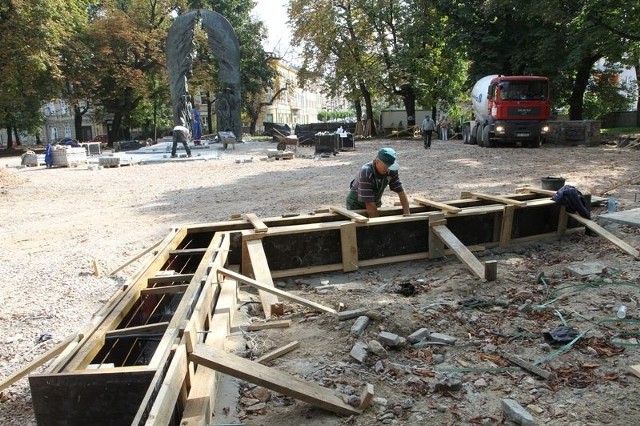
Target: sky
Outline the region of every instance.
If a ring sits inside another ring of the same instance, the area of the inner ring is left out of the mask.
[[[286,5],[289,0],[256,0],[257,5],[253,10],[253,15],[258,19],[264,22],[269,32],[269,36],[264,46],[265,50],[270,51],[276,51],[281,54],[286,53],[289,47],[290,32],[286,24],[287,19],[286,10]]]

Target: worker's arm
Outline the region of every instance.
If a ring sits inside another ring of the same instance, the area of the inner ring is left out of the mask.
[[[379,217],[379,215],[376,204],[375,202],[366,202],[365,204],[368,216],[368,217],[372,218],[375,217]]]
[[[404,216],[405,215],[409,215],[410,213],[409,201],[407,196],[405,192],[403,191],[398,193],[402,207]]]

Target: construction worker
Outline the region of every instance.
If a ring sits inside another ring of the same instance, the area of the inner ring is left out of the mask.
[[[346,199],[346,206],[348,210],[366,209],[369,217],[379,217],[378,209],[381,205],[381,198],[383,193],[387,186],[399,196],[404,215],[409,215],[410,211],[408,198],[404,190],[398,174],[399,166],[396,160],[396,152],[392,148],[384,147],[379,150],[376,158],[372,161],[362,166],[355,179],[351,181],[350,190]]]

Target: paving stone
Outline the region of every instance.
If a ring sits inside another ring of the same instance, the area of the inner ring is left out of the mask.
[[[369,351],[381,358],[387,358],[388,354],[386,350],[382,345],[381,343],[375,340],[371,340],[370,342],[369,340],[368,347]]]
[[[501,402],[503,412],[505,416],[515,423],[524,426],[534,426],[535,424],[534,420],[531,414],[523,407],[516,401],[512,399],[502,399]]]
[[[369,323],[370,319],[366,316],[359,316],[351,328],[351,334],[356,337],[357,337],[361,336]]]
[[[577,277],[583,277],[591,275],[601,274],[605,272],[607,268],[606,266],[598,262],[577,262],[568,265],[565,269],[565,271]]]
[[[457,338],[440,333],[431,333],[428,339],[429,341],[445,343],[445,344],[452,345],[457,341]]]
[[[379,333],[378,338],[380,342],[388,346],[393,347],[399,346],[401,343],[401,337],[393,333],[383,331]]]
[[[416,331],[407,337],[407,339],[411,344],[416,343],[423,339],[427,338],[429,336],[430,332],[425,328],[420,328],[420,329]]]

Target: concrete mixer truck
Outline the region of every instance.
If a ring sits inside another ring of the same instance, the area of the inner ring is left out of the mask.
[[[531,147],[539,147],[549,129],[547,122],[550,114],[549,83],[548,78],[539,76],[507,76],[491,75],[482,78],[476,82],[471,92],[474,120],[462,123],[463,139],[465,144],[477,144],[484,147],[492,147],[497,145],[516,144]]]

